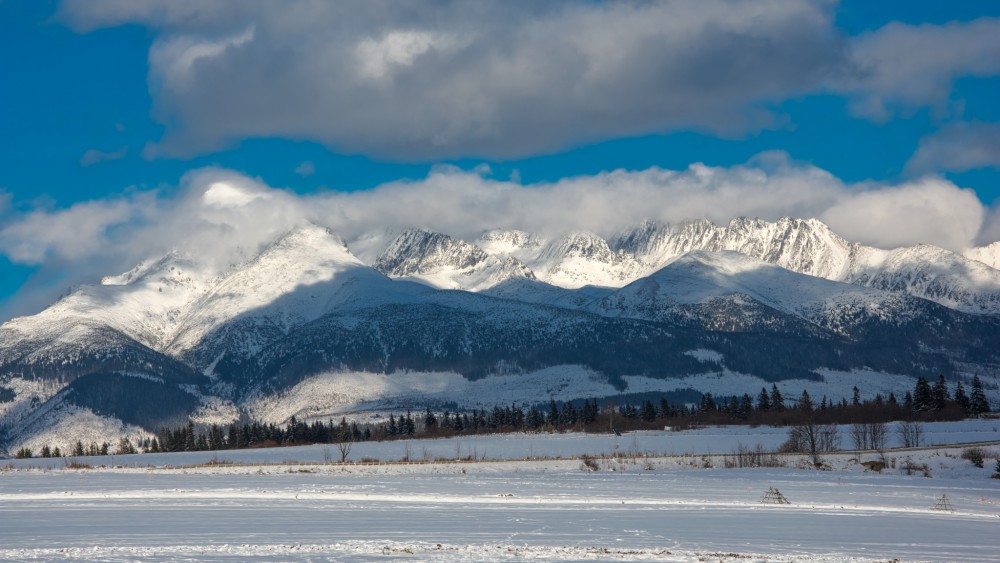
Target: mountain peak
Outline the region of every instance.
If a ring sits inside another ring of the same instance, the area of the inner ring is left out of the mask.
[[[457,269],[464,269],[473,267],[487,259],[488,255],[476,246],[443,234],[420,229],[408,229],[395,238],[376,260],[374,267],[381,272],[397,277],[431,272],[442,267],[449,267]]]
[[[331,246],[341,247],[346,252],[347,248],[342,238],[331,229],[310,223],[305,223],[296,226],[290,229],[277,238],[271,245],[273,247],[280,246],[284,247],[299,246]]]

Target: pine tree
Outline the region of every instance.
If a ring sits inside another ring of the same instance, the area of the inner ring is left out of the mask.
[[[771,397],[770,403],[772,408],[777,411],[781,412],[785,410],[784,399],[776,384],[772,384]]]
[[[978,417],[983,414],[990,412],[989,404],[986,398],[982,383],[977,373],[973,380],[970,401],[970,414],[975,417]]]
[[[661,397],[658,415],[661,418],[670,418],[672,410],[669,402],[666,397]]]
[[[801,410],[807,413],[811,413],[814,408],[813,402],[807,390],[803,390],[803,392],[799,399],[798,406]]]
[[[753,402],[751,396],[745,392],[741,399],[736,414],[741,419],[746,419],[750,417],[753,412]]]
[[[643,402],[640,414],[640,417],[644,420],[648,422],[653,422],[656,418],[656,410],[651,401],[647,399]]]
[[[554,426],[559,424],[560,418],[558,406],[554,399],[550,399],[549,408],[549,412],[547,421],[549,424]]]
[[[184,431],[183,451],[196,451],[195,434],[193,421],[189,421],[185,433]]]
[[[703,395],[700,407],[701,412],[714,412],[717,408],[716,404],[712,395],[710,392],[707,392]]]
[[[424,427],[427,432],[434,432],[437,428],[437,418],[428,406],[424,415]]]
[[[860,391],[858,387],[854,385],[853,390],[852,406],[860,406],[861,402],[860,397]]]
[[[562,412],[560,416],[564,424],[574,425],[578,419],[577,411],[572,402],[566,402],[563,406]],[[652,420],[656,418],[656,411],[651,402],[649,404],[652,409]]]
[[[932,388],[932,395],[933,405],[935,410],[943,410],[947,404],[947,402],[950,398],[946,383],[943,374],[939,374],[938,380]]]
[[[407,411],[407,413],[404,424],[404,431],[406,435],[411,436],[415,433],[416,429],[416,425],[414,420],[410,411]]]
[[[913,395],[913,409],[917,412],[924,412],[933,408],[933,391],[927,380],[922,376],[918,378]]]
[[[770,410],[771,404],[769,396],[766,389],[763,386],[757,398],[757,410],[764,412]]]
[[[969,398],[965,391],[964,387],[961,381],[958,381],[956,387],[954,394],[954,398],[964,414],[968,416],[970,412],[971,403]]]
[[[128,455],[137,453],[136,450],[131,442],[128,438],[124,436],[120,438],[116,455]]]
[[[228,430],[226,442],[226,447],[232,449],[237,449],[241,447],[240,434],[236,424],[233,423],[229,425]]]

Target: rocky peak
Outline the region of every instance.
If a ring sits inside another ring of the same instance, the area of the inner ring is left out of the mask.
[[[473,267],[489,258],[483,250],[476,246],[443,234],[419,229],[408,229],[395,238],[376,260],[374,267],[385,274],[396,277],[426,273],[445,266],[461,269]]]

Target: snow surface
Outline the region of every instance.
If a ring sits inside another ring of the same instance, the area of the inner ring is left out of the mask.
[[[423,561],[566,560],[750,561],[991,561],[1000,543],[1000,482],[960,457],[960,447],[886,452],[889,467],[880,473],[866,471],[860,462],[879,459],[875,452],[823,455],[829,471],[805,470],[805,457],[786,456],[786,468],[724,469],[725,457],[736,445],[771,442],[770,429],[723,427],[684,432],[641,432],[620,437],[588,435],[509,435],[433,440],[354,444],[347,464],[326,462],[340,456],[331,446],[78,458],[95,469],[63,469],[63,460],[15,460],[0,475],[0,559],[170,560],[213,560],[236,557],[253,560],[370,560],[401,556]],[[971,437],[1000,439],[995,420],[926,425],[927,436],[940,436],[951,442]],[[646,447],[678,440],[692,445],[692,455],[647,457]],[[390,460],[409,454],[410,459],[473,458],[479,461],[439,461],[431,463],[354,463],[362,457]],[[770,505],[759,502],[770,487],[778,488],[791,504]],[[907,461],[928,467],[929,478],[902,470]],[[945,512],[932,509],[943,493],[956,510]],[[580,451],[597,455],[593,472],[579,460]],[[1000,454],[997,445],[986,447],[989,456]],[[562,453],[569,459],[537,459]]]

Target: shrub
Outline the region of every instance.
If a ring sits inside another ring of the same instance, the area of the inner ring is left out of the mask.
[[[985,453],[983,449],[978,447],[973,447],[971,448],[966,448],[962,453],[961,457],[971,462],[976,468],[983,468],[984,466]]]
[[[80,462],[73,458],[67,458],[64,462],[65,467],[69,469],[89,469],[93,467],[89,464]]]

